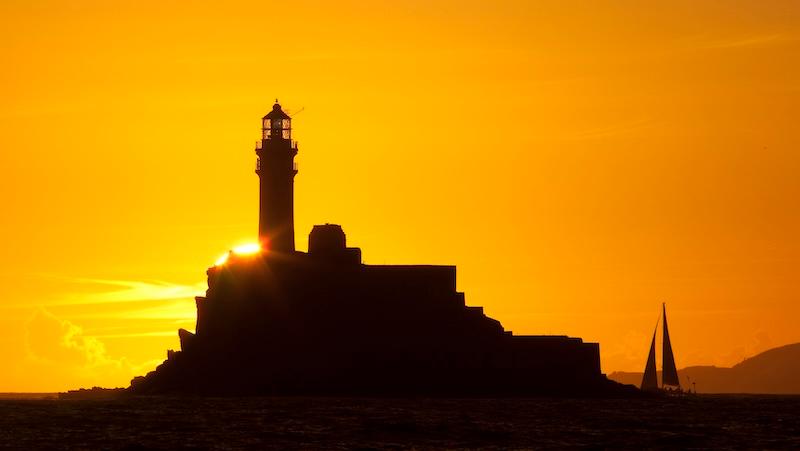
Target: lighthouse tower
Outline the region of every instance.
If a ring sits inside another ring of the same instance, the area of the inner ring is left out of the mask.
[[[256,146],[257,161],[256,172],[260,180],[259,213],[259,241],[263,249],[278,252],[289,253],[295,251],[293,209],[293,180],[298,171],[294,158],[298,151],[296,142],[291,139],[291,119],[276,101],[271,112],[262,118],[262,139]]]

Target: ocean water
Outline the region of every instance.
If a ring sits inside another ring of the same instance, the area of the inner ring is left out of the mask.
[[[568,448],[755,449],[800,449],[800,397],[748,396],[700,396],[682,399],[356,399],[327,398],[182,398],[160,397],[110,400],[74,400],[0,399],[0,448],[9,449],[327,449],[552,449]]]

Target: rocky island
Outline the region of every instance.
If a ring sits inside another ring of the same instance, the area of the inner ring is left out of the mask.
[[[519,336],[505,330],[498,321],[486,316],[481,307],[466,306],[464,294],[456,290],[456,270],[454,266],[362,264],[360,248],[348,247],[344,231],[338,224],[315,225],[309,236],[308,253],[295,250],[293,187],[298,147],[291,135],[291,119],[276,101],[271,112],[262,118],[262,136],[256,147],[257,158],[256,172],[260,178],[259,247],[251,252],[231,252],[227,259],[208,269],[208,289],[205,296],[197,297],[196,333],[180,329],[180,351],[169,351],[167,360],[146,376],[134,378],[128,391],[137,395],[174,393],[220,395],[271,394],[336,395],[620,395],[637,391],[609,380],[601,373],[599,344],[565,336]]]

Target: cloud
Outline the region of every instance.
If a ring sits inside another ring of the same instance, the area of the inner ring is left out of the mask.
[[[192,298],[204,294],[206,287],[205,282],[199,282],[192,285],[178,284],[161,281],[139,281],[104,279],[93,279],[75,278],[74,282],[119,287],[119,289],[95,293],[84,293],[69,296],[64,302],[85,304],[100,303],[129,302],[143,300],[172,300]]]
[[[170,330],[168,331],[142,332],[120,333],[98,334],[93,336],[99,338],[130,338],[153,337],[171,337],[177,334],[177,330]]]
[[[37,306],[46,307],[111,304],[135,303],[140,302],[191,300],[196,296],[201,296],[205,294],[206,282],[199,282],[192,284],[180,284],[162,281],[140,281],[109,279],[78,278],[47,275],[46,277],[54,278],[81,285],[90,285],[108,287],[113,287],[112,289],[98,290],[77,289],[67,290],[57,298],[36,303]],[[27,302],[20,304],[6,304],[0,305],[0,309],[29,309],[33,306]]]
[[[68,363],[86,367],[104,365],[111,361],[107,356],[104,344],[93,337],[84,336],[82,329],[69,321],[58,318],[46,310],[39,308],[26,324],[25,333],[25,344],[28,357],[37,362],[59,364]]]
[[[98,385],[109,386],[126,386],[132,377],[143,373],[157,365],[161,360],[154,360],[135,365],[124,358],[113,358],[108,355],[104,343],[96,337],[86,335],[82,328],[68,320],[57,317],[45,309],[39,307],[25,325],[24,340],[26,358],[25,367],[40,374],[45,374],[54,384],[61,385],[65,384],[86,387]]]
[[[145,374],[162,362],[167,349],[176,345],[178,328],[193,329],[196,317],[194,296],[204,294],[206,283],[182,284],[159,281],[140,281],[109,279],[75,278],[46,275],[71,284],[53,298],[35,304],[1,305],[3,319],[16,327],[17,341],[2,352],[6,363],[4,375],[0,375],[0,383],[24,391],[56,391],[93,386],[116,387],[127,386],[133,377]]]
[[[71,311],[69,317],[99,318],[137,320],[172,320],[182,322],[193,321],[196,316],[194,297],[205,293],[206,284],[202,281],[192,285],[178,284],[160,281],[143,281],[92,279],[73,279],[78,283],[98,286],[106,290],[90,292],[74,292],[65,296],[61,300],[45,305],[54,310]],[[92,305],[91,309],[84,308]]]

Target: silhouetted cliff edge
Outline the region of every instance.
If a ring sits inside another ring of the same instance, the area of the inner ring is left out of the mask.
[[[693,366],[679,370],[680,382],[690,387],[688,381],[695,382],[698,393],[738,393],[761,394],[800,394],[800,343],[795,343],[766,351],[729,368],[710,366]],[[641,383],[642,373],[632,372],[613,372],[608,378],[624,384],[632,384],[637,386]]]

